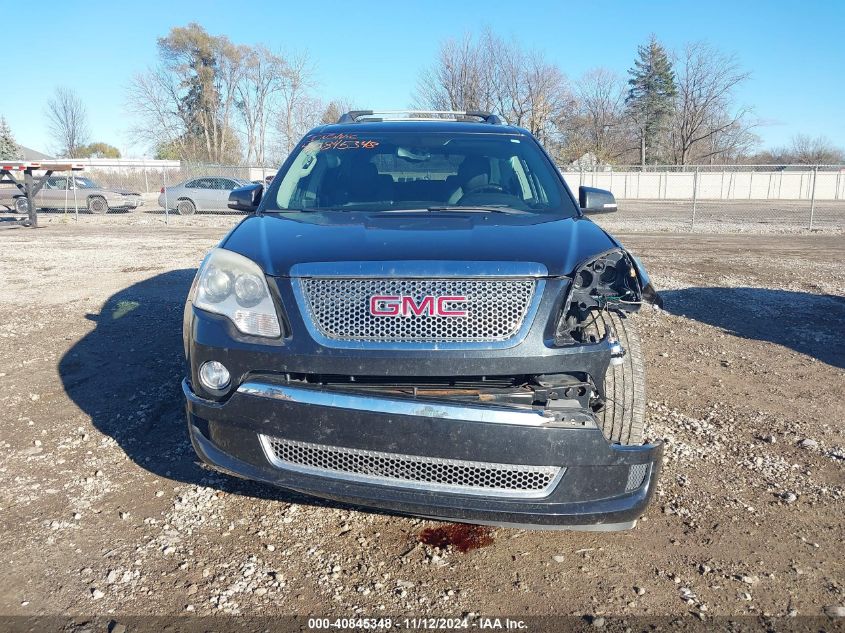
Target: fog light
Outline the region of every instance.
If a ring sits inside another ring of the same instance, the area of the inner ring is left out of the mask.
[[[200,367],[199,374],[199,378],[204,387],[211,390],[221,390],[227,387],[230,381],[230,374],[223,364],[217,361],[207,361]]]

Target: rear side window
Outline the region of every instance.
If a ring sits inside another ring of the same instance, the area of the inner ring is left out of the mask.
[[[410,134],[406,132],[367,134],[363,125],[360,133],[313,135],[305,138],[298,147],[276,190],[269,192],[267,210],[295,211],[348,210],[386,211],[434,207],[489,206],[505,207],[534,213],[576,215],[577,211],[562,187],[553,167],[532,138],[523,135],[448,133]]]

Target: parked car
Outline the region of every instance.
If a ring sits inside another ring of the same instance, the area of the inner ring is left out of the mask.
[[[253,184],[259,184],[263,185],[267,187],[271,184],[276,174],[269,174],[262,179],[258,179],[250,181]]]
[[[35,198],[36,205],[43,210],[73,210],[77,208],[97,214],[103,214],[109,211],[119,211],[133,210],[143,205],[140,193],[125,189],[100,186],[86,176],[48,176]],[[23,214],[28,212],[27,200],[17,187],[0,189],[0,204]]]
[[[197,211],[220,211],[229,210],[227,205],[229,194],[232,190],[251,183],[247,180],[224,177],[213,176],[207,177],[194,178],[180,184],[161,188],[158,200],[159,206],[163,208],[175,209],[180,215],[192,215]]]
[[[390,121],[388,116],[353,111],[336,124],[315,128],[297,145],[270,186],[250,185],[231,192],[230,207],[255,214],[237,225],[202,261],[186,302],[183,329],[188,374],[183,382],[189,434],[200,458],[221,471],[326,498],[438,519],[538,528],[615,530],[633,527],[656,491],[663,445],[646,442],[644,358],[633,314],[644,304],[661,302],[639,260],[583,213],[616,203],[610,191],[582,187],[577,200],[538,141],[527,130],[502,124],[496,115],[454,112],[454,119]]]

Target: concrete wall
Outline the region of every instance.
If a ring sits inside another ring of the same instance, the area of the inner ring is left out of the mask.
[[[698,171],[697,198],[701,200],[809,200],[812,196],[814,174],[812,169],[800,170],[792,168],[785,170],[759,171],[732,169],[722,171],[708,167],[706,171]],[[619,199],[649,199],[692,200],[696,176],[694,171],[600,171],[594,172],[562,171],[565,181],[575,193],[580,185],[609,189]],[[845,200],[845,169],[819,170],[816,175],[815,196],[816,200]]]
[[[153,172],[165,170],[180,170],[181,162],[177,160],[135,159],[110,159],[82,158],[80,159],[62,159],[58,161],[44,160],[40,162],[45,166],[49,166],[51,162],[71,162],[75,164],[80,164],[84,167],[84,171],[94,170],[101,173],[123,173],[148,171]]]

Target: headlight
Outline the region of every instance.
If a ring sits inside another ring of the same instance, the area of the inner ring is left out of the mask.
[[[228,317],[240,332],[251,335],[276,338],[281,335],[280,323],[262,271],[255,262],[239,254],[220,248],[216,248],[211,251],[199,271],[193,303],[195,307]]]

